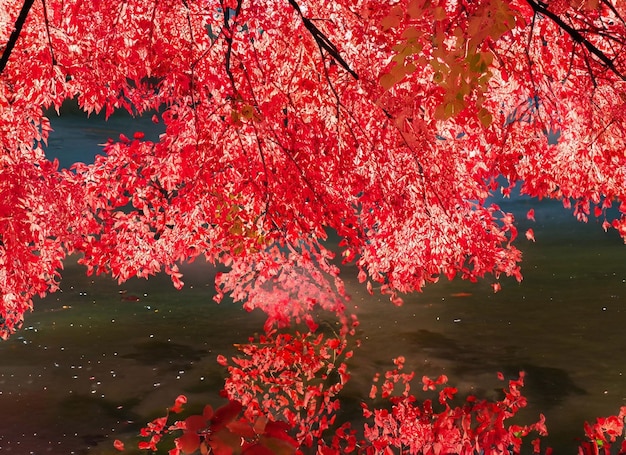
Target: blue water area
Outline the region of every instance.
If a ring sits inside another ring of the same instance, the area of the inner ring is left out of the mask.
[[[164,123],[153,123],[151,113],[140,117],[133,116],[125,111],[117,111],[106,120],[103,112],[92,114],[88,116],[73,102],[68,102],[61,107],[59,114],[52,109],[45,113],[50,120],[53,131],[45,148],[46,158],[51,159],[58,159],[61,168],[68,168],[76,162],[93,163],[96,155],[103,154],[103,146],[110,139],[118,141],[121,133],[132,139],[134,133],[141,132],[145,134],[145,140],[158,141],[159,136],[164,130]]]
[[[498,201],[503,209],[514,212],[519,221],[520,238],[515,242],[524,254],[522,283],[504,278],[501,291],[494,295],[489,279],[476,283],[442,280],[419,294],[405,296],[405,305],[396,308],[384,298],[369,295],[356,280],[354,266],[343,267],[347,288],[353,297],[349,307],[361,319],[358,336],[363,342],[349,365],[352,378],[344,392],[344,417],[359,421],[359,403],[367,396],[374,374],[392,368],[391,357],[404,355],[407,370],[416,370],[417,376],[446,374],[462,395],[469,394],[498,399],[504,384],[497,379],[497,371],[510,378],[525,370],[528,407],[520,414],[521,421],[532,422],[545,413],[550,434],[546,441],[558,453],[576,453],[576,438],[583,436],[583,422],[615,413],[626,401],[626,334],[626,268],[624,243],[615,232],[603,232],[599,219],[580,224],[557,202],[516,197]],[[237,303],[212,303],[214,270],[204,263],[184,265],[186,287],[176,292],[165,275],[119,284],[107,277],[88,277],[72,257],[63,273],[62,290],[36,303],[36,312],[26,315],[25,327],[8,341],[0,344],[0,408],[5,416],[0,422],[0,453],[29,454],[113,454],[112,441],[117,438],[129,441],[144,423],[162,414],[180,392],[189,395],[189,408],[199,410],[207,402],[220,404],[219,392],[226,372],[215,361],[217,354],[229,355],[237,351],[234,345],[261,331],[265,317],[259,313],[247,313]],[[47,154],[58,157],[65,168],[75,160],[90,161],[99,150],[94,144],[136,130],[158,135],[158,128],[145,119],[131,125],[130,117],[87,120],[76,113],[52,120],[54,132]],[[532,226],[537,242],[527,241],[522,233]],[[525,219],[525,213],[534,207],[536,223]]]

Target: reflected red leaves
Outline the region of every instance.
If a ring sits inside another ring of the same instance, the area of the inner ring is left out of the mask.
[[[178,413],[182,411],[182,404],[183,406],[187,402],[187,398],[183,395],[179,395],[176,399],[174,404],[170,409],[171,412]]]

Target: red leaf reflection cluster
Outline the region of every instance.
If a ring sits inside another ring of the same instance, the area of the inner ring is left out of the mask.
[[[323,334],[280,333],[263,336],[244,345],[238,346],[242,355],[231,359],[228,363],[228,375],[224,390],[228,399],[240,401],[246,408],[245,414],[250,420],[263,414],[274,420],[283,420],[296,429],[296,438],[300,443],[310,447],[321,440],[323,433],[333,425],[340,405],[337,395],[349,379],[345,359],[352,357],[352,351],[347,349],[347,342],[345,338],[327,337]]]
[[[286,338],[295,345],[293,351],[301,351],[305,346],[311,358],[308,369],[301,358],[294,359],[294,353],[281,353],[288,345],[282,344],[270,354],[281,356],[280,361],[267,356],[260,358],[261,352],[270,353],[266,347],[259,348],[260,342],[270,346],[269,340],[261,340],[255,345],[249,344],[241,350],[249,354],[250,359],[244,362],[240,357],[231,360],[242,368],[259,369],[263,371],[250,371],[244,375],[238,367],[230,366],[225,395],[230,401],[214,413],[208,405],[202,416],[193,415],[166,428],[167,416],[153,421],[142,433],[150,441],[140,443],[140,447],[154,449],[154,444],[164,433],[183,432],[175,441],[176,448],[169,452],[176,455],[190,453],[200,449],[200,453],[264,453],[259,446],[281,448],[276,453],[300,453],[313,445],[317,454],[333,455],[348,453],[373,454],[390,453],[415,454],[521,454],[523,440],[533,432],[540,436],[547,435],[544,416],[531,425],[510,424],[506,421],[512,418],[527,404],[521,393],[524,374],[509,382],[501,401],[486,401],[468,395],[464,404],[454,407],[450,405],[458,391],[446,385],[447,379],[444,375],[434,380],[422,378],[425,390],[439,390],[437,404],[429,398],[420,403],[410,392],[413,374],[402,373],[404,358],[395,359],[396,368],[385,373],[380,397],[375,387],[370,397],[375,407],[362,403],[365,425],[358,431],[350,422],[336,423],[339,402],[334,398],[344,380],[336,382],[334,391],[314,384],[323,384],[319,379],[328,379],[320,371],[328,371],[329,365],[309,367],[320,360],[320,353],[337,339],[329,338],[326,343],[321,343],[322,337],[300,334],[296,337],[276,337],[274,347]],[[598,423],[598,431],[613,431],[612,442],[622,429],[609,428],[608,422],[618,422],[619,418],[610,418]],[[536,438],[531,441],[535,453],[540,453],[540,440]],[[244,398],[243,406],[235,397]],[[399,384],[402,391],[395,391]]]

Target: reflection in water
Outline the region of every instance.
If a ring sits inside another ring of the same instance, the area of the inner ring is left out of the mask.
[[[544,410],[559,404],[571,394],[586,394],[585,390],[575,384],[566,369],[535,365],[526,356],[520,355],[520,348],[515,346],[496,346],[490,350],[488,358],[478,345],[461,344],[443,334],[421,329],[412,335],[415,341],[429,357],[449,360],[453,362],[451,370],[455,376],[461,376],[469,374],[478,374],[488,371],[501,371],[508,377],[514,377],[521,371],[525,371],[526,375],[524,392],[542,404]]]
[[[527,371],[525,393],[530,403],[522,418],[535,419],[539,412],[545,413],[551,434],[548,442],[563,453],[574,452],[574,438],[582,435],[582,421],[616,412],[626,397],[622,358],[626,348],[624,299],[626,278],[621,241],[593,227],[558,218],[550,223],[568,227],[556,235],[550,226],[535,230],[539,244],[525,244],[524,282],[505,281],[501,292],[494,295],[488,283],[440,282],[419,295],[406,296],[405,305],[397,309],[385,300],[370,296],[352,278],[346,281],[361,323],[358,335],[363,343],[350,364],[353,379],[344,392],[344,418],[358,419],[360,398],[367,395],[373,374],[390,368],[392,356],[405,355],[409,367],[419,376],[446,374],[461,393],[498,399],[503,384],[495,376],[499,370],[512,379],[521,370]],[[216,354],[235,354],[234,345],[263,330],[263,314],[245,312],[240,305],[212,303],[214,273],[207,265],[186,266],[186,286],[181,292],[174,290],[167,277],[126,282],[123,290],[111,279],[85,277],[83,269],[70,263],[64,273],[63,291],[36,303],[36,313],[27,316],[25,328],[0,347],[0,408],[12,418],[0,422],[0,445],[3,453],[113,454],[112,439],[134,436],[142,424],[161,414],[179,393],[189,394],[190,408],[222,403],[217,393],[223,384],[224,369],[215,363]],[[137,301],[120,300],[120,289],[140,297]],[[321,330],[332,330],[332,320],[321,325]],[[353,267],[344,269],[347,278],[353,276]]]

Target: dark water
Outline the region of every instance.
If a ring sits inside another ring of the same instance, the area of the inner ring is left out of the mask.
[[[517,241],[524,254],[523,283],[505,279],[502,291],[494,295],[489,283],[441,282],[407,298],[403,307],[394,307],[384,299],[373,298],[357,285],[351,267],[344,270],[353,299],[351,303],[361,322],[359,336],[363,343],[350,365],[353,379],[346,389],[346,416],[354,413],[360,398],[367,395],[374,373],[391,368],[391,358],[402,354],[418,376],[446,374],[461,392],[496,398],[503,384],[495,378],[498,370],[513,378],[519,370],[527,371],[525,392],[530,402],[522,417],[530,423],[543,411],[551,434],[547,441],[559,453],[575,453],[575,438],[582,436],[583,421],[614,413],[626,402],[625,356],[626,348],[626,269],[624,244],[614,232],[604,233],[598,223],[579,224],[558,204],[517,198],[500,204],[520,217],[520,233],[532,225],[538,242]],[[188,409],[201,408],[205,402],[220,403],[217,393],[223,384],[224,370],[215,363],[215,355],[234,353],[233,345],[262,330],[263,314],[244,312],[239,305],[212,303],[214,271],[202,263],[184,267],[186,287],[178,293],[164,276],[119,284],[105,277],[85,277],[83,269],[69,262],[63,276],[62,291],[36,303],[36,312],[27,315],[24,329],[8,341],[0,344],[0,453],[31,454],[118,454],[112,447],[113,438],[128,440],[144,422],[162,414],[180,392],[189,395]],[[105,142],[108,137],[150,128],[149,134],[158,135],[158,125],[133,124],[128,117],[114,118],[112,123],[86,122],[70,115],[53,123],[59,137],[51,139],[49,153],[59,157],[64,168],[77,160],[90,161],[98,149],[92,145]],[[538,223],[528,223],[522,216],[533,205]],[[120,289],[140,299],[133,302],[120,299]]]

